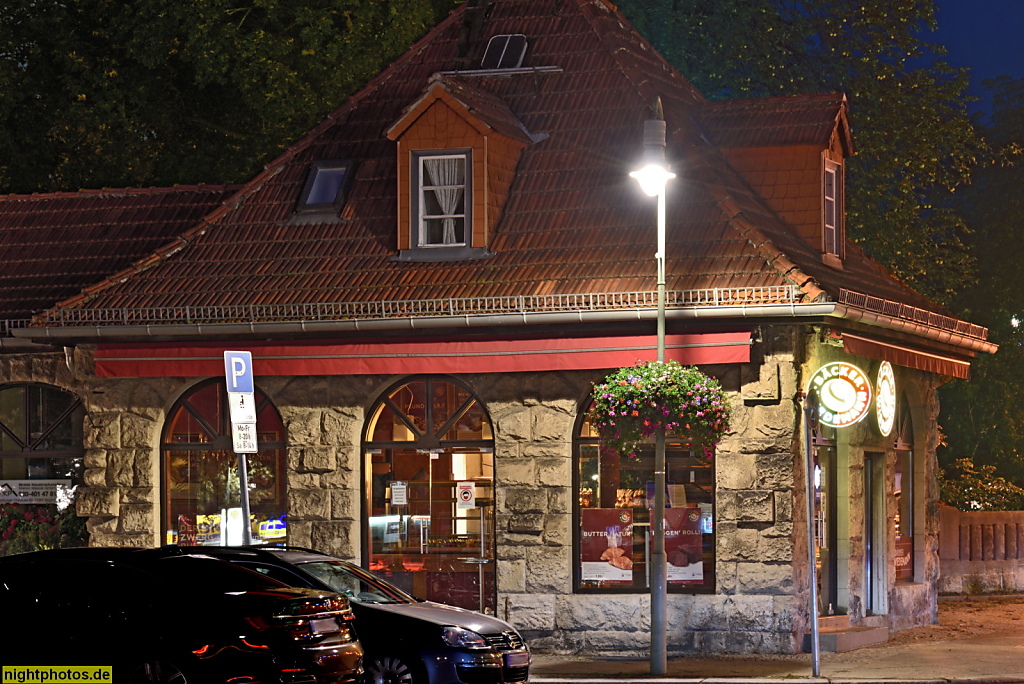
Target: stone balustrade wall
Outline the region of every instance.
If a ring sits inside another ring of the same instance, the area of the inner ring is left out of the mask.
[[[940,510],[940,530],[939,547],[940,567],[939,592],[949,594],[1011,593],[1024,592],[1024,511],[984,511],[964,512],[943,505]]]

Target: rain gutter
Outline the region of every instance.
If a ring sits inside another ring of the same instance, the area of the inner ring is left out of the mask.
[[[18,339],[11,337],[0,337],[0,353],[20,353],[49,352],[54,351],[54,344],[38,343],[28,339]]]
[[[509,326],[558,325],[596,323],[618,323],[656,320],[657,310],[646,308],[477,314],[389,318],[263,322],[123,325],[119,326],[64,326],[19,328],[10,333],[23,343],[50,341],[61,343],[66,341],[134,337],[214,337],[232,335],[292,335],[306,333],[376,332],[410,330],[443,330]],[[780,304],[673,307],[665,311],[668,320],[699,320],[834,317],[925,338],[975,352],[994,353],[999,347],[985,340],[913,321],[832,302]]]

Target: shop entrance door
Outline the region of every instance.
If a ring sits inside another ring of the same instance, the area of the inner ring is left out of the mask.
[[[865,487],[865,529],[864,533],[865,587],[864,606],[865,614],[882,614],[886,612],[886,550],[885,497],[886,493],[885,480],[885,453],[866,453],[864,467]]]
[[[818,585],[819,615],[833,615],[838,605],[838,577],[837,548],[838,544],[837,509],[837,480],[835,446],[817,446],[814,450],[814,490],[816,515],[815,526],[816,558],[816,572]]]
[[[494,548],[493,440],[489,420],[480,402],[467,389],[449,379],[427,377],[403,383],[388,391],[373,409],[366,433],[365,450],[366,491],[368,516],[364,548],[366,567],[418,597],[493,614],[496,602]]]

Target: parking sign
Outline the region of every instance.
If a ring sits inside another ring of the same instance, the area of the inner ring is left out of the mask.
[[[224,351],[225,374],[228,393],[254,393],[254,386],[251,351]]]

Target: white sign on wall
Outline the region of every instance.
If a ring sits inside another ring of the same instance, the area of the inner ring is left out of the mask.
[[[391,481],[391,504],[397,506],[404,506],[408,504],[407,493],[408,489],[406,481]]]
[[[844,362],[833,362],[820,367],[812,376],[809,383],[810,387],[816,394],[819,404],[819,419],[822,424],[838,428],[848,427],[862,420],[868,413],[872,397],[872,388],[867,376],[857,367],[852,364]]]
[[[876,381],[876,414],[880,433],[884,436],[889,436],[893,428],[896,411],[896,392],[895,377],[891,364],[887,361],[883,361],[879,369]]]
[[[457,483],[456,492],[456,497],[457,509],[463,510],[476,508],[475,495],[475,484],[471,481],[463,481]]]
[[[13,503],[18,504],[56,504],[59,490],[72,488],[72,481],[68,479],[37,479],[35,480],[0,480],[0,503],[7,504]]]

